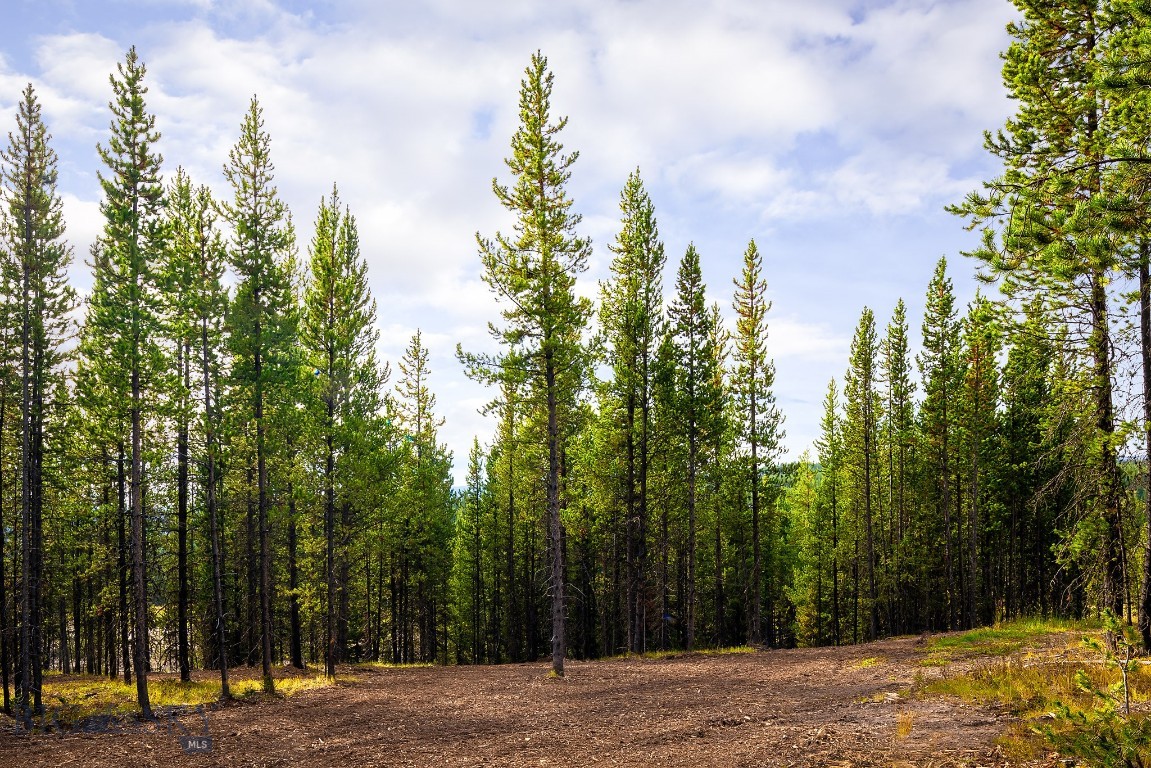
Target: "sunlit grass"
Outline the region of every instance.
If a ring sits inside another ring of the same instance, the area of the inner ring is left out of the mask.
[[[45,710],[45,721],[68,725],[93,716],[130,717],[139,712],[135,682],[126,685],[123,680],[91,675],[46,675],[43,682],[42,699]],[[220,697],[220,685],[218,679],[193,680],[185,683],[170,677],[151,677],[148,682],[149,701],[154,711],[161,712],[174,707],[192,707],[217,702]],[[275,680],[276,694],[285,697],[333,684],[321,674],[288,676]],[[258,677],[237,677],[229,682],[232,696],[239,701],[263,696],[262,680]]]
[[[430,662],[420,662],[396,663],[377,661],[361,662],[352,666],[361,667],[387,669],[398,669],[429,668],[437,665]]]
[[[928,642],[928,655],[920,663],[924,666],[944,666],[952,659],[987,656],[1006,656],[1018,652],[1023,648],[1045,643],[1051,635],[1076,633],[1068,640],[1075,643],[1083,632],[1098,628],[1098,623],[1053,619],[1026,618],[959,633],[932,637]]]
[[[856,662],[853,666],[857,668],[865,669],[877,666],[883,663],[883,659],[879,657],[867,657]]]
[[[917,694],[953,696],[965,701],[1003,708],[1020,719],[998,741],[1005,754],[1020,761],[1043,754],[1044,741],[1035,731],[1038,725],[1052,722],[1057,702],[1062,702],[1073,711],[1090,712],[1098,702],[1075,681],[1081,669],[1096,688],[1103,689],[1119,680],[1120,671],[1082,643],[1083,636],[1102,636],[1097,622],[1023,620],[993,627],[931,639],[925,665],[946,665],[952,659],[979,659],[962,672],[945,671],[933,680],[918,679]],[[1147,710],[1151,701],[1151,668],[1141,665],[1132,668],[1130,676],[1132,711]],[[1065,640],[1051,636],[1065,633]]]
[[[757,653],[756,649],[750,646],[743,645],[714,648],[697,648],[690,651],[681,649],[677,650],[663,650],[647,651],[639,654],[631,653],[625,653],[601,658],[600,660],[633,659],[657,660],[672,659],[690,656],[719,656],[739,654]]]
[[[904,709],[897,712],[896,727],[896,737],[899,739],[905,739],[912,733],[915,717],[915,713],[909,710]]]

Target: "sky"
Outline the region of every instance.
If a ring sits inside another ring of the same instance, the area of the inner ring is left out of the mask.
[[[513,220],[491,193],[492,178],[510,182],[504,162],[517,121],[518,85],[534,51],[543,52],[554,75],[553,116],[570,118],[560,138],[567,151],[579,151],[568,189],[595,251],[576,290],[594,298],[608,273],[623,184],[637,167],[654,205],[668,260],[664,292],[671,297],[677,265],[689,242],[699,250],[708,296],[731,322],[733,285],[751,238],[763,255],[770,300],[768,349],[776,365],[775,394],[784,419],[786,457],[795,458],[815,441],[828,379],[843,377],[852,334],[865,305],[883,328],[902,297],[917,341],[925,290],[938,258],[945,256],[962,303],[974,296],[974,263],[961,255],[978,237],[943,209],[1000,172],[983,145],[983,131],[998,129],[1013,110],[1001,83],[999,54],[1010,42],[1004,27],[1017,13],[1007,0],[423,0],[6,0],[0,18],[0,131],[13,130],[16,103],[27,82],[35,86],[58,158],[68,237],[77,254],[71,278],[82,296],[92,284],[84,259],[100,228],[97,145],[109,137],[109,76],[133,44],[147,67],[148,108],[155,114],[167,178],[180,166],[223,199],[231,198],[222,170],[253,94],[263,107],[279,193],[292,211],[304,259],[318,206],[334,185],[357,219],[380,331],[379,354],[394,370],[417,327],[430,354],[431,384],[460,483],[474,435],[488,444],[496,425],[478,410],[496,394],[465,378],[454,349],[495,350],[487,329],[500,307],[483,282],[475,237],[510,231]]]

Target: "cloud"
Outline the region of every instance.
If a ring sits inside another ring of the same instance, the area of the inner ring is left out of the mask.
[[[304,258],[317,205],[334,181],[357,218],[382,331],[380,350],[395,362],[416,325],[423,326],[457,464],[466,456],[471,428],[485,435],[491,427],[473,411],[488,395],[464,377],[453,355],[456,340],[470,349],[491,349],[485,323],[498,319],[498,306],[480,278],[474,235],[510,231],[514,219],[490,195],[491,179],[510,180],[503,159],[518,121],[516,90],[532,51],[543,50],[555,75],[553,116],[571,116],[561,139],[568,150],[581,152],[568,187],[596,248],[579,291],[595,296],[618,224],[619,189],[637,164],[656,206],[668,254],[667,288],[688,240],[696,242],[721,306],[730,306],[730,282],[749,237],[775,258],[770,278],[780,317],[770,319],[780,398],[798,409],[789,419],[790,441],[801,439],[812,387],[816,403],[829,376],[846,364],[847,342],[860,308],[860,266],[897,255],[909,262],[923,256],[900,251],[930,238],[909,228],[931,226],[932,259],[952,241],[926,213],[978,186],[981,130],[999,125],[1011,107],[996,84],[1010,6],[998,0],[793,3],[789,0],[659,0],[478,3],[450,0],[413,3],[336,0],[298,12],[268,0],[169,0],[135,28],[90,10],[77,10],[76,32],[34,30],[35,64],[25,73],[0,64],[0,119],[11,121],[12,96],[29,78],[36,83],[60,156],[69,234],[81,262],[99,228],[96,144],[107,137],[108,75],[134,41],[148,67],[149,107],[156,112],[168,177],[180,165],[223,200],[231,196],[221,172],[253,93],[264,108],[279,192],[292,209]],[[900,285],[868,286],[867,296],[923,292],[905,281],[924,270],[899,268]],[[845,238],[835,249],[827,245],[828,232]]]

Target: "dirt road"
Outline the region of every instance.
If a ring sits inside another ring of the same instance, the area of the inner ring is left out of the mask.
[[[211,753],[185,754],[170,723],[117,733],[27,736],[0,735],[0,766],[48,765],[81,768],[88,766],[479,766],[757,766],[1004,766],[994,743],[1010,719],[983,708],[940,699],[920,700],[906,695],[918,672],[938,673],[917,664],[924,651],[915,639],[899,639],[852,647],[687,656],[666,659],[569,662],[566,680],[548,679],[546,664],[437,668],[347,668],[349,682],[276,701],[238,704],[206,713]],[[196,714],[178,719],[190,734],[203,734],[204,722]]]

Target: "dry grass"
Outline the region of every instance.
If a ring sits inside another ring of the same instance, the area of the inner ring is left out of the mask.
[[[906,738],[912,733],[915,717],[915,713],[909,710],[904,709],[897,712],[896,721],[896,737],[901,740]]]
[[[1084,637],[1101,637],[1098,625],[1030,621],[938,638],[929,645],[929,659],[947,659],[941,676],[928,682],[920,681],[917,690],[919,695],[944,695],[1005,709],[1020,719],[999,741],[1005,755],[1020,760],[1031,759],[1042,752],[1045,741],[1038,733],[1045,724],[1059,729],[1071,727],[1061,718],[1056,718],[1057,702],[1064,704],[1073,712],[1092,712],[1100,702],[1077,678],[1081,671],[1094,689],[1105,690],[1120,679],[1120,670],[1085,644]],[[1151,667],[1143,664],[1132,667],[1129,679],[1133,714],[1151,712]],[[960,659],[976,659],[965,664],[950,664]]]
[[[93,675],[47,675],[43,681],[42,698],[45,710],[43,722],[69,726],[91,716],[131,717],[139,712],[135,683],[127,684],[122,680]],[[161,712],[172,708],[197,706],[217,702],[220,697],[219,679],[208,675],[197,675],[198,679],[185,683],[171,675],[153,675],[148,682],[149,701],[154,711]],[[332,684],[323,674],[285,674],[275,681],[277,695],[287,697],[306,691]],[[230,682],[231,696],[241,700],[264,696],[260,676],[245,674],[246,670],[234,670]]]

